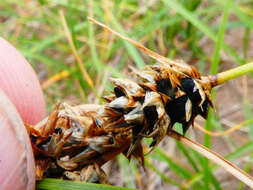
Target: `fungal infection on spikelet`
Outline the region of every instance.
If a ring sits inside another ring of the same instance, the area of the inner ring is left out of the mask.
[[[142,141],[143,137],[152,139],[150,146],[151,150],[158,145],[163,138],[172,130],[175,123],[181,123],[184,135],[189,127],[194,124],[194,119],[199,115],[206,119],[209,107],[213,105],[210,98],[210,94],[211,86],[206,77],[202,77],[196,68],[181,61],[173,61],[163,57],[149,50],[140,44],[117,33],[115,34],[133,44],[142,51],[153,58],[157,60],[156,64],[148,66],[142,70],[131,68],[132,72],[139,80],[134,80],[122,78],[112,78],[111,81],[114,85],[114,89],[111,95],[103,98],[108,102],[103,105],[87,105],[72,107],[65,103],[57,104],[48,119],[35,126],[28,126],[36,162],[36,172],[38,180],[44,177],[53,177],[99,183],[108,183],[106,176],[101,167],[105,163],[121,153],[122,153],[129,159],[133,156],[144,165]]]

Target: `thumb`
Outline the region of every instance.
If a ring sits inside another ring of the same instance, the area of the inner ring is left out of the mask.
[[[5,94],[0,90],[0,190],[33,190],[35,186],[35,167],[33,155],[31,146],[28,135],[21,119],[15,108]]]
[[[30,65],[22,55],[10,44],[6,41],[0,37],[0,89],[2,89],[9,98],[13,104],[14,104],[22,119],[25,123],[34,124],[43,119],[45,115],[45,103],[41,88],[38,80],[36,75],[34,71]]]

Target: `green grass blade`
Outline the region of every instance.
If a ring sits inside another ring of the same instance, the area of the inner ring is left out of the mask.
[[[246,60],[247,57],[247,54],[249,46],[250,38],[250,29],[249,28],[245,28],[245,32],[243,40],[243,56]]]
[[[210,175],[210,176],[213,187],[217,190],[222,190],[222,189],[219,182],[216,178],[211,172]]]
[[[123,41],[124,44],[128,52],[132,57],[134,61],[138,68],[142,68],[146,65],[140,55],[136,48],[132,45],[125,41]],[[115,17],[114,19],[113,15],[111,20],[114,26],[119,32],[125,36],[127,36],[126,32],[123,29],[119,23],[117,21]]]
[[[217,73],[219,65],[220,57],[220,52],[223,46],[224,40],[224,36],[226,29],[227,20],[229,13],[230,6],[231,4],[231,0],[226,0],[226,5],[225,9],[223,13],[222,19],[218,33],[218,36],[217,41],[215,45],[215,48],[212,61],[210,70],[210,74],[214,74]]]
[[[185,9],[178,1],[172,0],[163,0],[164,3],[171,8],[175,10],[187,20],[193,24],[196,27],[203,33],[216,43],[217,39],[217,38],[215,34],[210,28],[199,19],[197,18],[196,14]],[[229,45],[224,44],[223,47],[239,64],[243,64],[245,63],[237,54],[233,49],[228,46]]]
[[[175,142],[177,143],[177,147],[182,151],[184,155],[187,159],[188,161],[197,173],[198,171],[199,173],[199,170],[197,164],[196,164],[194,159],[192,157],[190,153],[190,151],[189,151],[182,145],[183,144],[179,142]]]
[[[184,189],[181,185],[181,184],[177,182],[166,176],[155,167],[157,166],[155,166],[149,162],[150,161],[145,160],[145,165],[151,169],[158,175],[166,182],[175,186],[179,187],[180,189]]]
[[[250,99],[245,99],[244,102],[245,115],[247,120],[249,120],[253,118],[253,114],[251,108],[251,104],[249,100]],[[249,135],[251,139],[252,141],[253,139],[253,124],[249,124]]]
[[[65,180],[47,178],[43,180],[38,182],[37,185],[36,189],[39,190],[135,190],[133,189],[120,187],[107,185],[101,184],[86,183],[82,182]]]
[[[49,47],[53,44],[60,40],[61,39],[65,37],[65,35],[63,31],[61,34],[56,34],[48,36],[45,40],[42,41],[38,41],[35,45],[34,43],[33,47],[29,50],[31,54],[34,53],[39,52]],[[78,24],[74,26],[73,27],[73,32],[78,32],[85,29],[87,26],[87,22],[83,22],[83,23]]]
[[[245,165],[244,171],[248,173],[250,170],[252,165],[253,159],[253,150],[250,155],[249,160],[246,164],[246,167]],[[243,189],[245,185],[244,183],[240,182],[238,186],[238,190],[243,190]]]
[[[154,150],[157,155],[162,160],[166,162],[167,162],[167,163],[171,170],[173,170],[177,176],[182,178],[185,179],[189,179],[192,175],[192,173],[188,170],[182,166],[181,166],[175,162],[170,158],[161,150],[158,148],[157,148]]]
[[[224,131],[224,128],[218,120],[218,118],[213,117],[211,123],[212,121],[212,125],[219,131]],[[230,143],[233,148],[236,149],[236,145],[232,138],[229,136],[224,136],[224,139],[229,143]]]
[[[217,73],[219,65],[220,55],[220,51],[223,45],[223,40],[226,28],[227,19],[229,14],[229,11],[231,0],[227,0],[225,9],[223,13],[222,19],[218,33],[217,42],[216,40],[215,48],[212,61],[210,70],[210,74],[214,74]],[[208,158],[204,159],[204,173],[205,189],[209,189],[210,181],[211,180],[216,189],[220,189],[219,188],[218,184],[211,172],[209,164],[209,160],[207,159]],[[212,123],[211,121],[213,116],[212,111],[213,110],[209,110],[208,118],[205,126],[206,130],[211,131],[212,129]],[[204,136],[204,145],[209,148],[210,148],[211,144],[211,139],[210,135],[206,134]],[[214,91],[213,89],[211,96],[214,97]]]
[[[133,188],[135,187],[134,180],[133,181],[134,176],[132,171],[129,165],[129,162],[127,158],[121,154],[117,158],[122,176],[124,176],[123,179],[125,186],[129,188]]]
[[[224,158],[228,160],[230,161],[234,159],[238,158],[243,155],[243,154],[253,150],[253,142],[250,142],[238,148],[232,153],[231,153]],[[192,176],[191,179],[188,180],[187,188],[189,188],[198,182],[203,179],[204,176],[204,172],[199,172],[201,173],[198,173]],[[211,167],[210,168],[212,171],[218,168],[220,166],[214,165]],[[197,152],[196,154],[198,154]]]
[[[95,46],[94,29],[93,25],[94,25],[93,23],[89,22],[88,23],[88,36],[90,48],[92,61],[93,62],[96,69],[98,73],[98,76],[101,77],[103,68],[103,64],[101,62],[97,53],[96,46]],[[91,5],[89,5],[89,9],[93,9],[93,6]],[[89,1],[90,4],[93,4],[93,1]],[[94,11],[92,10],[88,10],[92,12]]]
[[[233,11],[240,19],[248,28],[253,29],[253,25],[252,18],[245,14],[240,6],[239,1],[238,3],[233,1],[231,3],[231,7]],[[217,0],[215,1],[220,4],[224,7],[226,7],[227,6],[225,1],[221,1]]]
[[[244,105],[245,115],[247,119],[251,119],[253,118],[253,114],[251,110],[251,107],[250,102],[247,96],[246,96],[244,101]],[[248,173],[250,171],[252,163],[253,157],[253,151],[251,151],[250,155],[249,160],[246,164],[245,169],[244,167],[244,171]],[[249,135],[251,139],[252,142],[253,139],[253,124],[249,124]],[[244,183],[240,182],[238,186],[238,190],[242,190],[244,187],[245,186]]]

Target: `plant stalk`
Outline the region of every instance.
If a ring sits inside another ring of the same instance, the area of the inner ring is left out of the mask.
[[[209,82],[211,85],[211,87],[214,87],[222,84],[228,81],[243,75],[248,73],[253,72],[253,62],[252,62],[245,64],[229,70],[213,75],[211,75],[207,77]]]
[[[174,131],[169,131],[167,135],[179,141],[183,144],[191,148],[207,158],[211,160],[215,163],[222,167],[231,174],[244,183],[250,187],[253,188],[253,178],[245,172],[239,168],[238,168],[231,163],[215,152],[207,148],[202,145],[187,138]]]

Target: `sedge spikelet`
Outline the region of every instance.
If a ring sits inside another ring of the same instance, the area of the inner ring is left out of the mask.
[[[212,103],[210,97],[211,86],[203,80],[196,68],[183,63],[182,67],[163,63],[158,63],[152,66],[148,66],[143,70],[137,70],[132,68],[133,73],[139,78],[139,82],[127,79],[110,79],[115,86],[112,95],[103,98],[108,102],[104,105],[90,105],[74,107],[70,106],[65,103],[57,104],[54,110],[50,115],[48,120],[36,126],[30,126],[30,136],[35,154],[37,174],[38,179],[45,177],[58,177],[77,180],[100,183],[108,183],[106,176],[100,167],[105,163],[122,152],[127,158],[135,157],[144,165],[143,148],[141,143],[142,137],[152,138],[151,151],[172,129],[174,124],[177,122],[182,124],[184,134],[193,122],[196,116],[200,114],[203,118],[207,117],[208,110]]]

